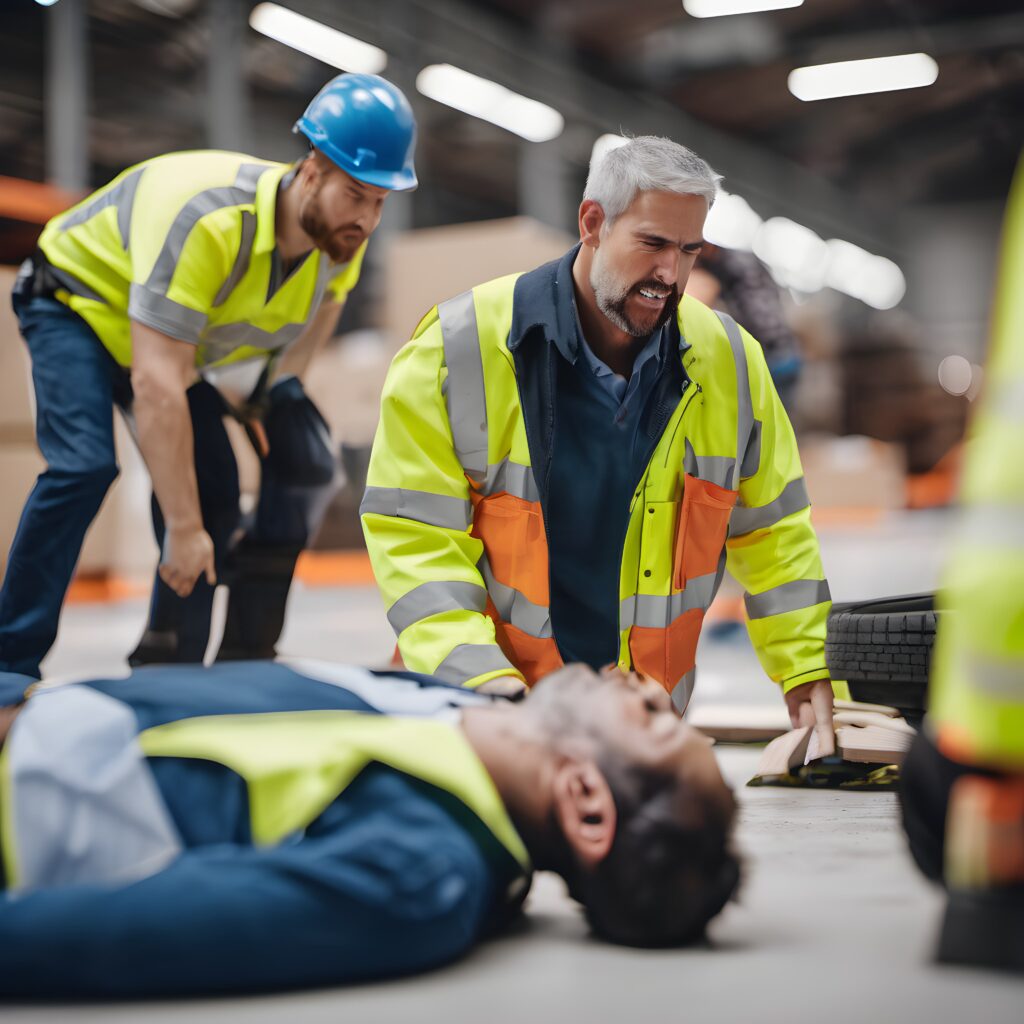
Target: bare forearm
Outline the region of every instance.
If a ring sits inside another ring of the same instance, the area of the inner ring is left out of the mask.
[[[201,528],[202,522],[193,453],[193,433],[188,403],[184,389],[172,384],[153,384],[142,387],[142,394],[136,393],[134,405],[139,447],[150,473],[154,491],[169,529]]]

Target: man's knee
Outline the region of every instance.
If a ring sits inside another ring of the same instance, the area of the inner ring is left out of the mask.
[[[69,495],[102,499],[119,474],[119,466],[113,461],[87,461],[73,466],[67,465],[49,466],[43,475]]]

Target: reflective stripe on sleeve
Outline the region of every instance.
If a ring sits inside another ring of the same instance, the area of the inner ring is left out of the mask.
[[[487,587],[487,591],[502,621],[512,625],[533,637],[540,639],[548,639],[553,636],[549,608],[532,602],[521,592],[496,580],[485,556],[478,565]]]
[[[519,676],[518,672],[506,658],[497,644],[463,644],[455,647],[445,659],[430,673],[447,682],[462,686],[469,679],[488,673],[501,671],[513,676]]]
[[[670,695],[672,704],[677,713],[682,715],[688,704],[695,685],[696,668],[690,670],[675,684]]]
[[[127,314],[129,318],[175,338],[198,345],[207,322],[206,315],[167,298],[163,293],[138,284],[131,284]]]
[[[442,528],[464,531],[470,527],[472,514],[470,500],[408,489],[367,486],[360,507],[360,514],[372,513],[407,519]]]
[[[999,504],[992,502],[964,507],[957,533],[963,543],[973,546],[1020,552],[1024,549],[1024,501]]]
[[[811,580],[806,579],[787,582],[756,595],[748,593],[743,596],[747,613],[750,619],[760,619],[774,615],[804,609],[831,599],[827,580]]]
[[[455,452],[465,472],[478,484],[483,482],[488,468],[487,458],[488,440],[486,402],[482,360],[473,294],[470,290],[438,305],[448,379],[445,395]]]
[[[483,612],[486,606],[487,591],[480,585],[461,581],[432,581],[418,586],[397,600],[387,611],[388,620],[397,634],[418,622],[431,616],[453,611]]]
[[[810,502],[804,478],[800,477],[787,483],[778,497],[766,505],[753,507],[736,506],[733,510],[730,522],[730,537],[742,536],[756,530],[773,526],[782,519],[809,506]]]
[[[483,491],[485,495],[506,492],[527,501],[535,502],[539,500],[539,494],[532,468],[512,461],[507,458],[500,463],[488,466]]]

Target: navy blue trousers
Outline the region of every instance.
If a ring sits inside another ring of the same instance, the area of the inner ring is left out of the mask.
[[[36,436],[48,468],[39,476],[26,502],[8,558],[6,573],[0,595],[0,670],[38,677],[39,664],[55,640],[61,608],[86,532],[118,472],[113,437],[113,406],[131,404],[130,376],[107,352],[86,322],[54,298],[15,297],[14,307],[32,359],[32,374],[36,403]]]

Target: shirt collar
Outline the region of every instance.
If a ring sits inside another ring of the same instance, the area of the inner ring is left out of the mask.
[[[272,251],[276,245],[276,211],[279,186],[287,187],[295,173],[295,166],[287,164],[271,166],[259,177],[256,188],[255,205],[257,224],[252,253],[257,255]]]

